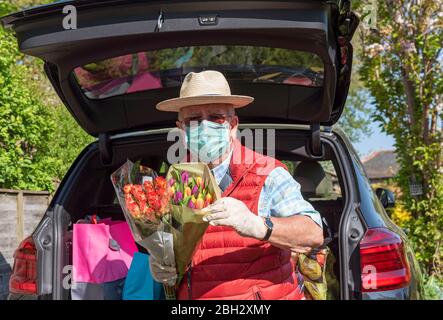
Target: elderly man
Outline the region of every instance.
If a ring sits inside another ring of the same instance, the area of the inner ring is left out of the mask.
[[[288,172],[283,164],[277,160],[257,153],[243,146],[236,137],[239,121],[234,109],[246,106],[252,102],[253,98],[245,96],[232,95],[225,77],[217,71],[204,71],[199,73],[190,73],[186,76],[182,85],[179,98],[166,100],[157,105],[157,109],[163,111],[178,112],[177,126],[182,130],[191,155],[201,161],[208,163],[223,193],[223,197],[205,209],[208,214],[205,218],[210,224],[197,249],[187,273],[178,290],[177,299],[303,299],[303,294],[291,258],[291,252],[307,252],[323,243],[323,235],[320,215],[311,205],[302,198],[299,185]],[[175,276],[174,271],[151,259],[150,264],[154,279],[163,283],[173,283]]]

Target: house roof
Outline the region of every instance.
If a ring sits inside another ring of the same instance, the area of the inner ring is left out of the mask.
[[[379,150],[381,151],[376,151],[363,158],[362,162],[369,179],[386,179],[394,177],[397,173],[399,169],[399,165],[396,159],[396,155],[395,150]]]

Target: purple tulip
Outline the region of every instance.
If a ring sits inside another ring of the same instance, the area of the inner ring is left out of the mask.
[[[188,207],[192,209],[195,209],[195,204],[190,200],[189,199]]]
[[[199,195],[198,194],[198,187],[199,186],[195,185],[192,190],[192,194],[195,196]]]
[[[189,175],[187,172],[188,171],[183,171],[181,175],[182,181],[183,184],[187,184],[188,183]]]
[[[179,191],[175,193],[174,198],[175,203],[179,203],[183,198],[183,193]]]
[[[176,181],[172,178],[170,178],[168,184],[169,182],[169,186],[173,186],[175,182]]]

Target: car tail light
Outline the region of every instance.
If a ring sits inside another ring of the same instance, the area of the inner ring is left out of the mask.
[[[35,245],[32,237],[28,237],[21,242],[14,254],[14,264],[11,276],[9,282],[9,292],[17,294],[37,294],[36,278],[37,262],[37,254]]]
[[[404,245],[401,237],[397,234],[385,228],[374,228],[367,231],[360,243],[360,260],[362,279],[362,291],[367,292],[393,290],[404,287],[408,285],[411,277],[409,265],[406,258]]]

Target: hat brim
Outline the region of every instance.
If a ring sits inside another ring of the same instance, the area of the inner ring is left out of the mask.
[[[231,95],[227,96],[223,95],[203,95],[205,96],[184,97],[180,98],[176,98],[165,100],[157,104],[156,108],[161,111],[174,112],[179,112],[182,108],[195,105],[199,105],[217,103],[231,104],[235,108],[240,108],[245,106],[253,102],[254,98],[253,97],[237,95]]]

